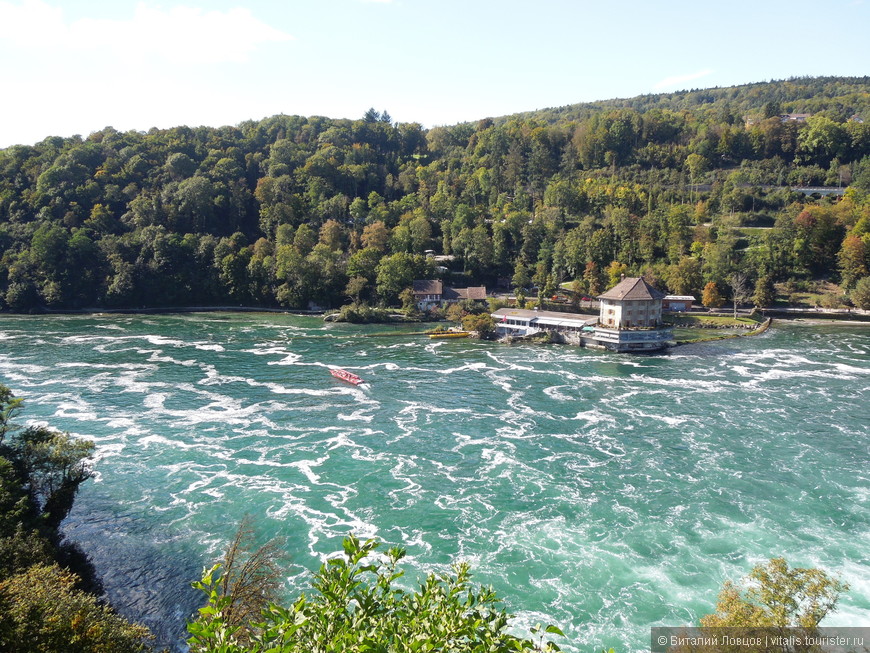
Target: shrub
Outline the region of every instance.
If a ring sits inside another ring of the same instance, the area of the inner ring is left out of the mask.
[[[192,653],[312,653],[326,651],[376,651],[386,653],[405,653],[409,651],[450,651],[456,653],[483,651],[498,653],[560,650],[555,644],[541,642],[541,649],[531,641],[507,633],[509,617],[499,606],[493,589],[471,586],[468,564],[455,565],[451,574],[428,575],[416,592],[408,592],[396,586],[395,581],[404,575],[397,567],[406,552],[397,548],[390,549],[385,558],[375,559],[374,553],[379,544],[372,540],[362,542],[352,535],[344,540],[342,557],[329,559],[314,576],[311,595],[301,597],[287,609],[273,604],[263,610],[259,624],[238,625],[227,621],[228,598],[222,595],[220,566],[213,567],[193,586],[204,592],[209,602],[200,611],[200,618],[188,626]],[[559,628],[550,626],[535,631],[561,635]]]
[[[479,336],[484,339],[490,337],[495,331],[495,324],[492,318],[489,314],[479,314],[477,315],[467,315],[462,318],[462,322],[463,328],[469,331],[474,331],[478,332]]]
[[[457,303],[453,303],[448,306],[445,312],[446,319],[450,320],[450,321],[459,323],[466,314],[461,305]]]
[[[9,653],[52,653],[58,651],[69,653],[132,653],[149,650],[144,640],[149,636],[147,628],[129,623],[106,606],[99,604],[96,597],[74,588],[79,578],[56,565],[38,564],[0,583],[0,649]]]
[[[390,320],[391,311],[384,309],[373,307],[363,303],[354,303],[342,306],[335,321],[354,323],[385,322]]]
[[[716,613],[705,616],[701,621],[702,627],[792,627],[815,628],[826,615],[835,610],[840,594],[848,590],[849,586],[821,570],[813,568],[790,568],[784,558],[773,558],[766,564],[756,566],[742,585],[727,581],[719,596]]]
[[[857,307],[864,310],[870,310],[870,277],[864,277],[857,281],[857,282],[850,294],[850,298],[853,304]]]

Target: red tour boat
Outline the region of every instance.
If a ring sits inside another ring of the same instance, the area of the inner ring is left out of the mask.
[[[364,383],[363,379],[357,375],[340,368],[330,368],[330,372],[334,377],[352,384],[357,385]]]

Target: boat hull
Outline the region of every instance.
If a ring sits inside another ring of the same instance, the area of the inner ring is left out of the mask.
[[[330,372],[332,376],[340,380],[356,385],[364,383],[363,379],[357,375],[343,369],[337,368],[331,368]]]

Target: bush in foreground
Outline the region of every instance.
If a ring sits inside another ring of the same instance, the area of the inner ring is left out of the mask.
[[[224,592],[219,566],[212,567],[195,586],[206,594],[208,602],[200,611],[200,618],[188,626],[191,650],[195,653],[320,653],[344,651],[390,653],[449,651],[456,653],[499,653],[561,650],[555,644],[543,641],[543,634],[563,634],[554,626],[532,630],[540,641],[519,638],[507,632],[509,616],[499,606],[493,589],[472,586],[468,564],[455,565],[451,574],[429,575],[416,592],[407,592],[394,584],[405,573],[397,568],[405,552],[394,547],[378,559],[373,555],[378,545],[373,539],[362,542],[352,535],[344,540],[344,555],[325,562],[313,579],[311,596],[301,596],[289,609],[271,604],[262,610],[260,622],[235,623],[228,615],[232,599]]]
[[[81,578],[71,568],[81,568],[86,561],[77,555],[73,547],[63,545],[60,524],[72,507],[78,487],[91,476],[89,463],[94,444],[42,426],[21,427],[13,421],[23,409],[23,403],[7,386],[0,385],[0,650],[10,653],[130,653],[149,650],[147,628],[127,622],[93,594],[79,589],[91,578]]]

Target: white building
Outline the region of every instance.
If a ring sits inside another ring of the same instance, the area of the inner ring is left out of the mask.
[[[491,314],[495,322],[496,334],[503,337],[523,337],[544,331],[554,335],[557,341],[593,348],[622,352],[653,351],[665,348],[671,343],[672,334],[670,329],[662,327],[661,319],[663,294],[651,286],[641,278],[626,278],[615,287],[599,297],[600,313],[598,317],[568,313],[507,308],[502,308]]]
[[[578,339],[581,333],[590,333],[598,320],[591,316],[568,313],[509,308],[502,308],[491,314],[495,324],[497,335],[519,337],[531,335],[543,331],[553,332],[563,335],[565,340],[570,341]]]
[[[646,282],[641,276],[636,278],[625,278],[613,288],[598,297],[600,304],[600,315],[599,322],[601,326],[613,327],[618,329],[661,326],[662,299],[666,296]]]
[[[680,295],[666,295],[662,301],[662,311],[683,312],[690,311],[696,299],[694,296]]]
[[[648,351],[660,349],[668,346],[672,336],[670,329],[663,328],[661,320],[663,293],[654,288],[641,277],[625,278],[613,288],[598,297],[600,304],[600,314],[598,324],[593,335],[597,346],[616,351]]]

